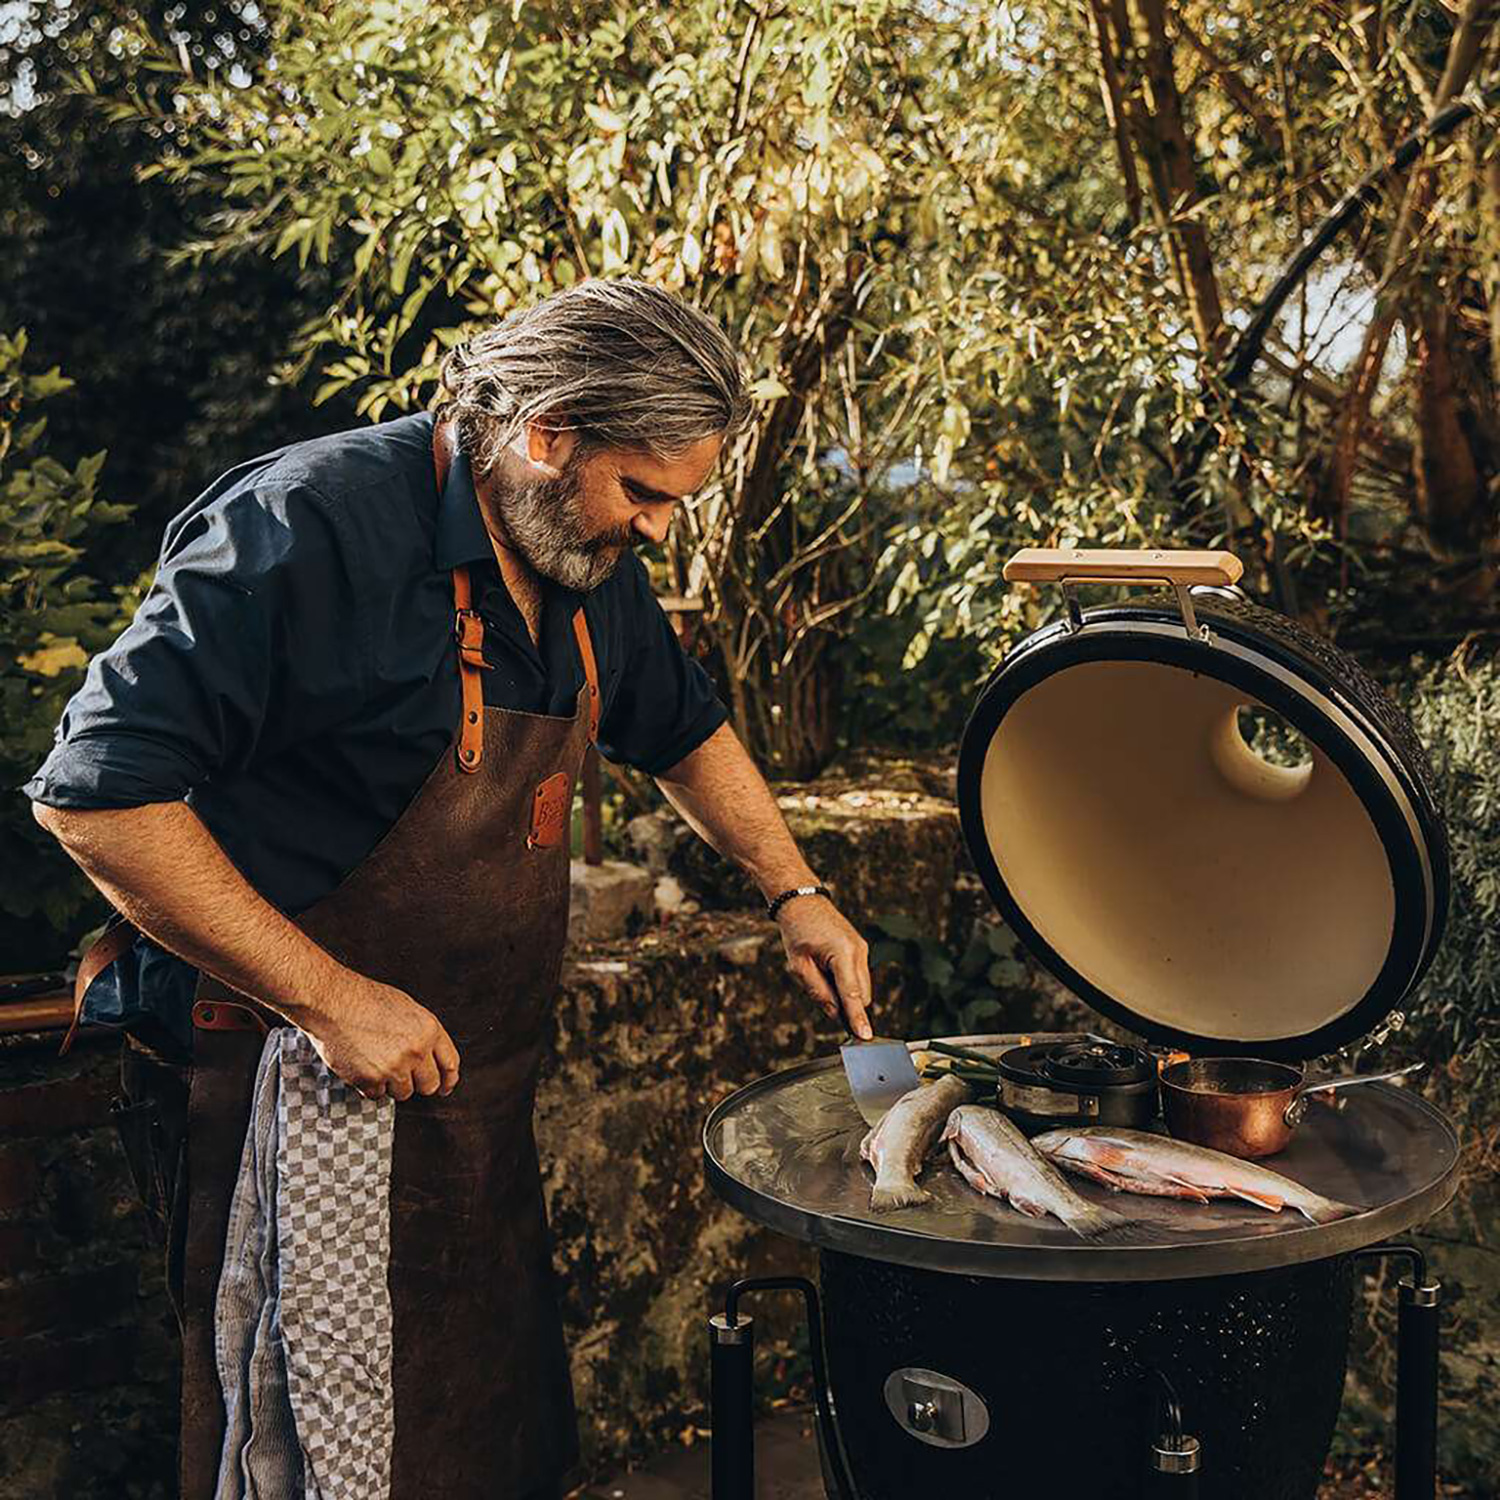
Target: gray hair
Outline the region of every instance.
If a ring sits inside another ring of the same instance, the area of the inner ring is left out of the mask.
[[[455,420],[460,445],[478,474],[484,476],[529,422],[577,432],[581,453],[607,447],[648,453],[665,461],[679,456],[696,442],[719,433],[732,438],[748,421],[750,406],[741,362],[720,327],[703,313],[666,290],[637,279],[589,279],[515,313],[451,351],[442,365],[443,398],[436,411],[438,420]]]

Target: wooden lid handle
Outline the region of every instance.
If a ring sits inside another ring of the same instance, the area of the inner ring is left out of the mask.
[[[1065,581],[1132,584],[1146,582],[1164,582],[1175,585],[1232,585],[1242,576],[1243,568],[1237,557],[1226,551],[1036,548],[1025,548],[1015,554],[1004,567],[1003,576],[1007,582],[1047,583]]]

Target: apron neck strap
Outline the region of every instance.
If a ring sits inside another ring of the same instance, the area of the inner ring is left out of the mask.
[[[580,604],[573,617],[572,624],[587,685],[589,724],[589,741],[592,746],[597,744],[601,707],[597,666],[584,609]]]
[[[456,752],[460,770],[472,773],[479,768],[483,755],[483,692],[481,672],[489,668],[483,654],[484,625],[481,615],[473,608],[468,568],[459,565],[452,573],[455,608],[455,636],[458,650],[461,691],[461,722]]]
[[[471,773],[477,771],[483,759],[483,696],[481,672],[487,668],[483,653],[484,628],[482,618],[472,607],[472,593],[467,567],[459,566],[451,571],[455,610],[455,637],[458,649],[461,690],[461,721],[456,753],[460,770]],[[453,429],[449,422],[435,422],[432,449],[435,483],[439,498],[444,491],[455,448]]]

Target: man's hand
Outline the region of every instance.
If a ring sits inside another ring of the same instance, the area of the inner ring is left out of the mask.
[[[310,1007],[292,1018],[307,1034],[330,1070],[367,1098],[407,1101],[414,1095],[450,1094],[459,1080],[459,1055],[450,1036],[434,1014],[400,990],[351,973],[333,1003]]]
[[[789,970],[831,1019],[839,1020],[841,1007],[844,1022],[855,1036],[865,1040],[874,1035],[867,1015],[871,993],[867,943],[830,901],[820,895],[791,898],[779,911],[777,919],[787,955]]]
[[[54,835],[116,909],[165,948],[244,994],[261,1001],[308,1034],[329,1069],[369,1098],[410,1099],[413,1094],[450,1093],[458,1081],[459,1058],[454,1044],[436,1016],[401,991],[358,974],[338,962],[251,888],[191,808],[179,801],[124,809],[68,810],[36,805],[36,820]]]

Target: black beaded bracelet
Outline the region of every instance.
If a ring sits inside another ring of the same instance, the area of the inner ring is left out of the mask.
[[[781,892],[767,904],[768,915],[774,919],[783,905],[795,897],[818,895],[832,900],[832,893],[825,885],[816,885],[795,887]]]

